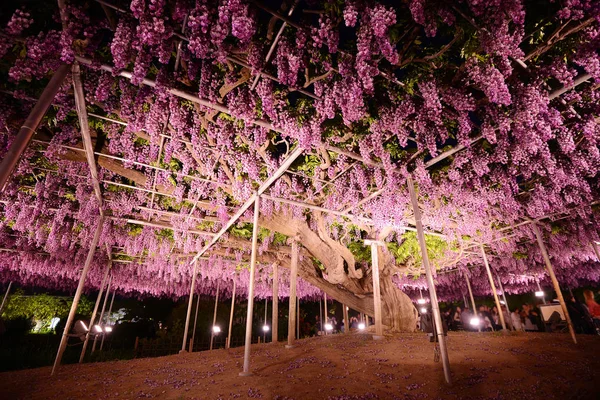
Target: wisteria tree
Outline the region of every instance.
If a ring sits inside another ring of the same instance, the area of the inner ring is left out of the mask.
[[[487,244],[494,268],[508,289],[518,293],[543,276],[541,256],[534,244],[528,219],[542,223],[560,278],[570,287],[599,281],[600,271],[591,243],[598,241],[600,69],[600,7],[595,1],[466,1],[410,0],[403,2],[352,1],[248,2],[241,0],[143,0],[102,2],[62,0],[33,9],[24,7],[13,10],[2,20],[0,118],[2,153],[6,152],[24,119],[51,76],[61,65],[77,63],[82,69],[86,107],[108,223],[103,228],[101,241],[115,260],[113,284],[124,292],[165,296],[185,296],[192,276],[190,260],[298,145],[305,151],[261,199],[259,297],[270,296],[271,264],[288,265],[291,240],[301,243],[300,295],[315,296],[319,289],[356,310],[373,314],[371,258],[363,239],[386,241],[379,252],[384,322],[392,330],[412,330],[416,316],[410,297],[425,286],[405,178],[411,173],[417,184],[420,203],[442,299],[461,297],[464,273],[472,276],[476,292],[489,292],[485,275],[480,273],[479,243]],[[68,288],[77,277],[99,216],[75,107],[71,80],[68,76],[2,195],[1,246],[0,279]],[[245,290],[252,211],[248,211],[201,263],[202,292],[213,293],[216,280],[235,281]],[[99,251],[87,285],[98,288],[107,254]]]

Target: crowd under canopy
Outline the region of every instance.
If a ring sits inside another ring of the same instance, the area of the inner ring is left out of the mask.
[[[508,293],[521,293],[549,283],[533,228],[538,225],[563,289],[599,284],[600,268],[596,242],[600,242],[600,150],[600,6],[594,1],[464,0],[348,1],[143,0],[61,1],[30,4],[3,3],[0,36],[0,152],[4,155],[52,76],[67,68],[56,97],[0,195],[0,281],[51,289],[74,290],[101,215],[105,218],[85,290],[98,290],[107,262],[112,259],[112,285],[121,295],[180,297],[188,294],[196,259],[199,294],[215,294],[218,281],[225,297],[235,281],[240,295],[247,292],[253,213],[252,207],[200,257],[196,256],[261,186],[271,183],[260,198],[256,297],[271,297],[272,264],[279,263],[280,297],[286,297],[292,239],[300,243],[299,296],[304,299],[327,294],[372,302],[371,255],[365,238],[386,241],[380,256],[383,299],[417,294],[426,287],[406,178],[414,178],[439,297],[443,300],[462,299],[467,275],[477,296],[492,293],[482,262],[482,243],[494,274]],[[287,159],[291,164],[277,180],[268,182]]]

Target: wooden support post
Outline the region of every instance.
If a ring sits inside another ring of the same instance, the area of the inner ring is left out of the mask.
[[[235,300],[236,292],[236,282],[234,278],[233,282],[232,297],[231,302],[231,306],[229,322],[228,331],[228,335],[226,343],[226,348],[229,349],[231,345],[231,341],[232,325],[234,313]]]
[[[113,293],[111,298],[111,302],[109,308],[107,316],[107,318],[109,318],[112,312],[113,305],[116,291],[116,287],[114,290],[113,288]],[[102,338],[99,351],[102,351],[105,337],[107,336],[103,334]]]
[[[342,304],[343,309],[344,329],[344,333],[349,333],[350,331],[350,323],[349,318],[348,307],[345,305],[347,304]]]
[[[108,297],[108,293],[110,293],[110,289],[112,281],[112,276],[111,276],[107,285],[107,289],[106,291],[107,295],[104,298],[103,304],[99,318],[98,325],[103,330],[100,332],[96,332],[92,346],[91,353],[95,352],[98,336],[99,335],[104,335],[104,330],[103,319]],[[95,328],[90,324],[89,329],[90,331]]]
[[[382,309],[381,298],[378,253],[378,246],[384,244],[376,240],[364,240],[365,244],[371,246],[372,264],[373,290],[374,308],[375,330],[375,335],[373,335],[373,339],[378,340],[383,339]]]
[[[211,330],[210,344],[210,348],[208,349],[212,350],[213,348],[214,332],[215,334],[214,329],[216,325],[216,321],[218,304],[219,294],[220,285],[220,281],[221,280],[217,281],[217,290],[215,300],[214,310],[213,319]]]
[[[192,280],[190,290],[190,294],[188,302],[188,306],[187,310],[186,321],[184,329],[182,347],[180,354],[186,352],[186,346],[188,339],[188,333],[190,320],[191,316],[191,312],[193,301],[193,297],[195,290],[198,261],[195,261],[193,267]]]
[[[256,193],[254,203],[253,229],[252,238],[252,246],[248,292],[248,303],[246,324],[244,358],[243,369],[239,376],[249,376],[253,374],[250,371],[250,357],[253,317],[254,293],[254,281],[256,265],[257,251],[257,245],[259,225],[260,199],[258,193]]]
[[[271,327],[272,335],[272,342],[278,342],[278,283],[279,279],[278,270],[278,264],[276,261],[273,265],[273,275],[272,298],[272,329]]]
[[[502,311],[501,306],[496,289],[492,274],[490,269],[485,250],[485,249],[482,243],[480,246],[485,267],[490,284],[495,303],[497,308],[499,317],[501,324],[503,330],[506,331],[506,325]]]
[[[296,291],[299,249],[297,241],[295,238],[292,242],[292,249],[290,271],[290,282],[289,305],[288,332],[288,342],[285,348],[293,348],[295,339],[296,303]]]
[[[508,321],[505,321],[510,329],[512,329],[512,322],[510,318],[511,313],[503,286],[503,285],[500,278],[498,274],[496,274],[496,279],[498,282],[499,287],[502,293],[502,297],[505,304],[504,304],[506,308],[509,319]]]
[[[197,324],[198,315],[199,309],[200,295],[198,294],[197,298],[195,315],[193,328],[192,332],[192,336],[190,341],[189,350],[188,350],[191,354],[193,351],[193,349],[195,341],[195,336]]]
[[[323,310],[321,302],[321,300],[319,297],[319,305],[320,323],[319,330],[320,332],[324,331],[324,325],[323,314]]]
[[[8,286],[7,291],[6,291],[1,304],[0,307],[0,317],[2,314],[2,312],[7,302],[8,297],[12,286],[13,281],[10,281]]]
[[[297,311],[296,316],[297,314],[296,323],[297,330],[296,333],[296,338],[299,339],[300,339],[300,299],[301,298],[297,297]]]
[[[597,260],[600,261],[600,251],[596,242],[592,241],[592,247],[596,256]]]
[[[78,305],[84,286],[86,278],[90,268],[103,227],[104,217],[101,216],[98,221],[94,236],[82,271],[81,273],[79,282],[65,326],[55,361],[52,370],[51,375],[54,375],[61,362],[68,340],[68,335],[72,327]]]
[[[64,81],[70,68],[70,65],[62,64],[55,72],[36,103],[21,127],[0,164],[0,191],[3,191],[10,176],[17,164],[21,156],[27,147],[35,131],[38,127]]]
[[[90,332],[94,325],[96,320],[96,316],[100,302],[102,298],[109,274],[112,264],[112,260],[109,260],[107,265],[105,271],[101,284],[97,298],[94,306],[89,325],[89,329],[86,333],[85,339],[83,345],[79,360],[79,363],[82,363],[85,356],[86,351],[90,336]],[[108,296],[108,291],[105,295]]]
[[[327,327],[325,326],[329,324],[328,319],[329,321],[328,314],[327,299],[327,295],[328,294],[324,293],[324,315],[325,319],[324,326],[325,335],[329,334],[328,333],[326,328]]]
[[[466,280],[468,290],[472,305],[472,312],[473,318],[477,318],[477,312],[476,305],[473,294],[468,275],[467,276],[466,272],[463,274]],[[478,331],[481,332],[481,327],[479,323],[478,327]]]
[[[536,223],[533,223],[532,225],[534,233],[544,259],[548,273],[552,281],[556,293],[559,301],[567,322],[570,333],[574,343],[577,344],[577,340],[571,319],[557,279],[554,273],[553,267],[552,265],[540,232],[538,227]]]
[[[445,379],[448,384],[451,384],[451,379],[449,362],[441,315],[437,298],[433,276],[429,260],[421,218],[421,213],[419,207],[414,185],[412,178],[409,174],[407,180],[407,184],[411,200],[417,232],[418,239],[422,257],[423,266],[425,270],[429,290],[432,309],[439,343]]]

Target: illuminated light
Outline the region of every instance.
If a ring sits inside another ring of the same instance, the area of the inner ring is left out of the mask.
[[[421,305],[426,303],[426,300],[422,298],[421,298],[417,300],[417,303]]]
[[[218,326],[213,326],[213,328],[212,329],[214,334],[219,334],[221,332],[221,328]]]
[[[543,291],[536,291],[535,294],[536,297],[544,297],[544,295],[545,295]]]
[[[358,325],[358,329],[360,330],[364,330],[365,328],[365,324],[363,323],[359,323]]]
[[[350,310],[349,307],[346,307],[346,310],[349,311]]]
[[[420,309],[420,312],[423,314],[427,313],[427,309],[424,307]]]
[[[98,325],[94,325],[94,330],[99,333],[102,332],[102,327]]]
[[[328,332],[329,331],[333,330],[333,326],[331,324],[327,323],[326,325],[325,323],[325,328]]]
[[[506,303],[502,300],[499,301],[501,305],[505,305]]]
[[[85,330],[86,331],[88,331],[88,329],[84,322],[80,320],[81,321],[79,321]]]
[[[474,317],[470,319],[470,324],[473,326],[479,326],[480,324],[480,319],[478,317]]]
[[[270,329],[271,328],[267,325],[263,325],[262,329],[264,332],[268,332]]]
[[[108,326],[104,328],[105,332],[112,332],[112,327]]]

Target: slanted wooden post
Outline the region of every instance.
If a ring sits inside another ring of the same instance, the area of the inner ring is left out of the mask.
[[[325,327],[328,323],[328,314],[327,299],[327,295],[328,294],[324,293],[324,312],[325,320],[324,324],[325,324],[323,328],[324,328],[325,334],[326,336],[328,333],[326,327]]]
[[[195,341],[195,335],[197,324],[198,315],[199,309],[200,296],[198,293],[197,297],[196,308],[194,322],[191,340],[190,339],[189,352],[191,353],[193,352],[193,348]]]
[[[382,309],[381,300],[380,281],[378,255],[378,246],[385,245],[381,242],[376,240],[365,240],[364,243],[371,246],[372,264],[373,289],[374,307],[375,329],[375,335],[373,335],[373,339],[378,340],[383,339]]]
[[[344,333],[349,333],[350,331],[350,323],[348,314],[348,307],[345,305],[347,304],[342,304],[343,309],[344,329]]]
[[[7,301],[11,288],[13,282],[11,281],[10,281],[6,292],[3,298],[2,302],[0,306],[0,317],[2,314],[2,312]]]
[[[501,324],[503,330],[506,331],[506,325],[499,300],[496,289],[492,274],[490,269],[485,250],[483,244],[480,244],[480,247],[485,267],[490,284],[495,303],[498,310],[499,317]]]
[[[103,304],[100,315],[98,325],[103,330],[100,332],[96,332],[92,346],[92,348],[91,353],[95,352],[98,336],[99,335],[104,335],[104,330],[103,319],[108,297],[108,293],[110,293],[110,289],[112,281],[112,276],[111,276],[107,285],[106,295],[104,298]],[[90,324],[89,330],[95,329],[94,328],[94,327]]]
[[[191,283],[189,300],[188,301],[188,305],[183,337],[182,348],[179,353],[186,353],[186,346],[188,339],[188,335],[189,325],[191,317],[191,312],[193,301],[193,297],[195,290],[198,261],[196,260],[193,264],[192,282]]]
[[[83,345],[79,360],[79,363],[82,363],[85,356],[86,351],[87,347],[89,341],[90,333],[95,323],[96,316],[101,299],[102,298],[112,264],[112,260],[109,260],[107,265],[105,271],[98,294],[92,314],[89,325],[89,329],[86,333],[85,339]],[[108,296],[108,291],[105,295]]]
[[[294,238],[292,242],[292,249],[290,271],[290,282],[289,305],[288,332],[288,342],[285,348],[294,348],[295,334],[296,312],[296,289],[297,281],[298,259],[299,250],[297,240]]]
[[[111,296],[111,301],[108,312],[107,317],[108,319],[111,314],[113,306],[116,290],[114,287],[112,297]],[[102,337],[99,351],[102,351],[105,337],[106,337],[105,333]]]
[[[80,277],[79,283],[76,292],[74,296],[73,301],[65,326],[57,354],[52,370],[51,375],[54,375],[61,362],[63,355],[67,345],[70,330],[71,330],[80,298],[84,287],[85,281],[91,265],[98,243],[103,226],[104,218],[102,215],[98,221],[94,236],[82,271]]]
[[[272,329],[271,327],[272,335],[272,342],[278,342],[278,279],[278,264],[276,261],[273,265],[273,273],[272,300],[273,304],[272,305]]]
[[[211,330],[210,346],[210,350],[214,349],[213,348],[214,333],[214,328],[216,325],[216,320],[218,303],[219,295],[220,284],[220,280],[218,281],[217,282],[217,290],[215,300],[214,310],[213,319]]]
[[[226,343],[226,348],[229,349],[231,345],[231,341],[232,325],[234,313],[235,298],[236,292],[236,282],[234,277],[233,284],[232,294],[231,305],[230,316],[228,330],[228,335]]]
[[[259,222],[260,200],[258,193],[256,193],[254,203],[253,229],[252,238],[252,248],[250,266],[250,271],[248,291],[248,303],[246,324],[243,371],[238,375],[243,376],[249,376],[253,374],[250,371],[250,357],[253,317],[254,293],[254,281],[256,265],[258,232],[259,227],[258,222]]]
[[[425,270],[430,295],[431,305],[433,313],[435,325],[435,330],[437,332],[445,379],[448,384],[451,384],[451,379],[449,362],[441,315],[440,311],[431,268],[429,261],[423,228],[421,220],[421,213],[419,207],[414,185],[412,178],[409,174],[407,180],[407,184],[411,200],[415,221],[418,239],[422,257],[423,266]]]
[[[577,344],[577,340],[573,326],[560,286],[556,277],[545,245],[538,227],[535,221],[532,225],[535,236],[543,256],[546,266],[549,275],[551,279],[556,293],[559,301],[567,322],[570,333],[574,343]]]

